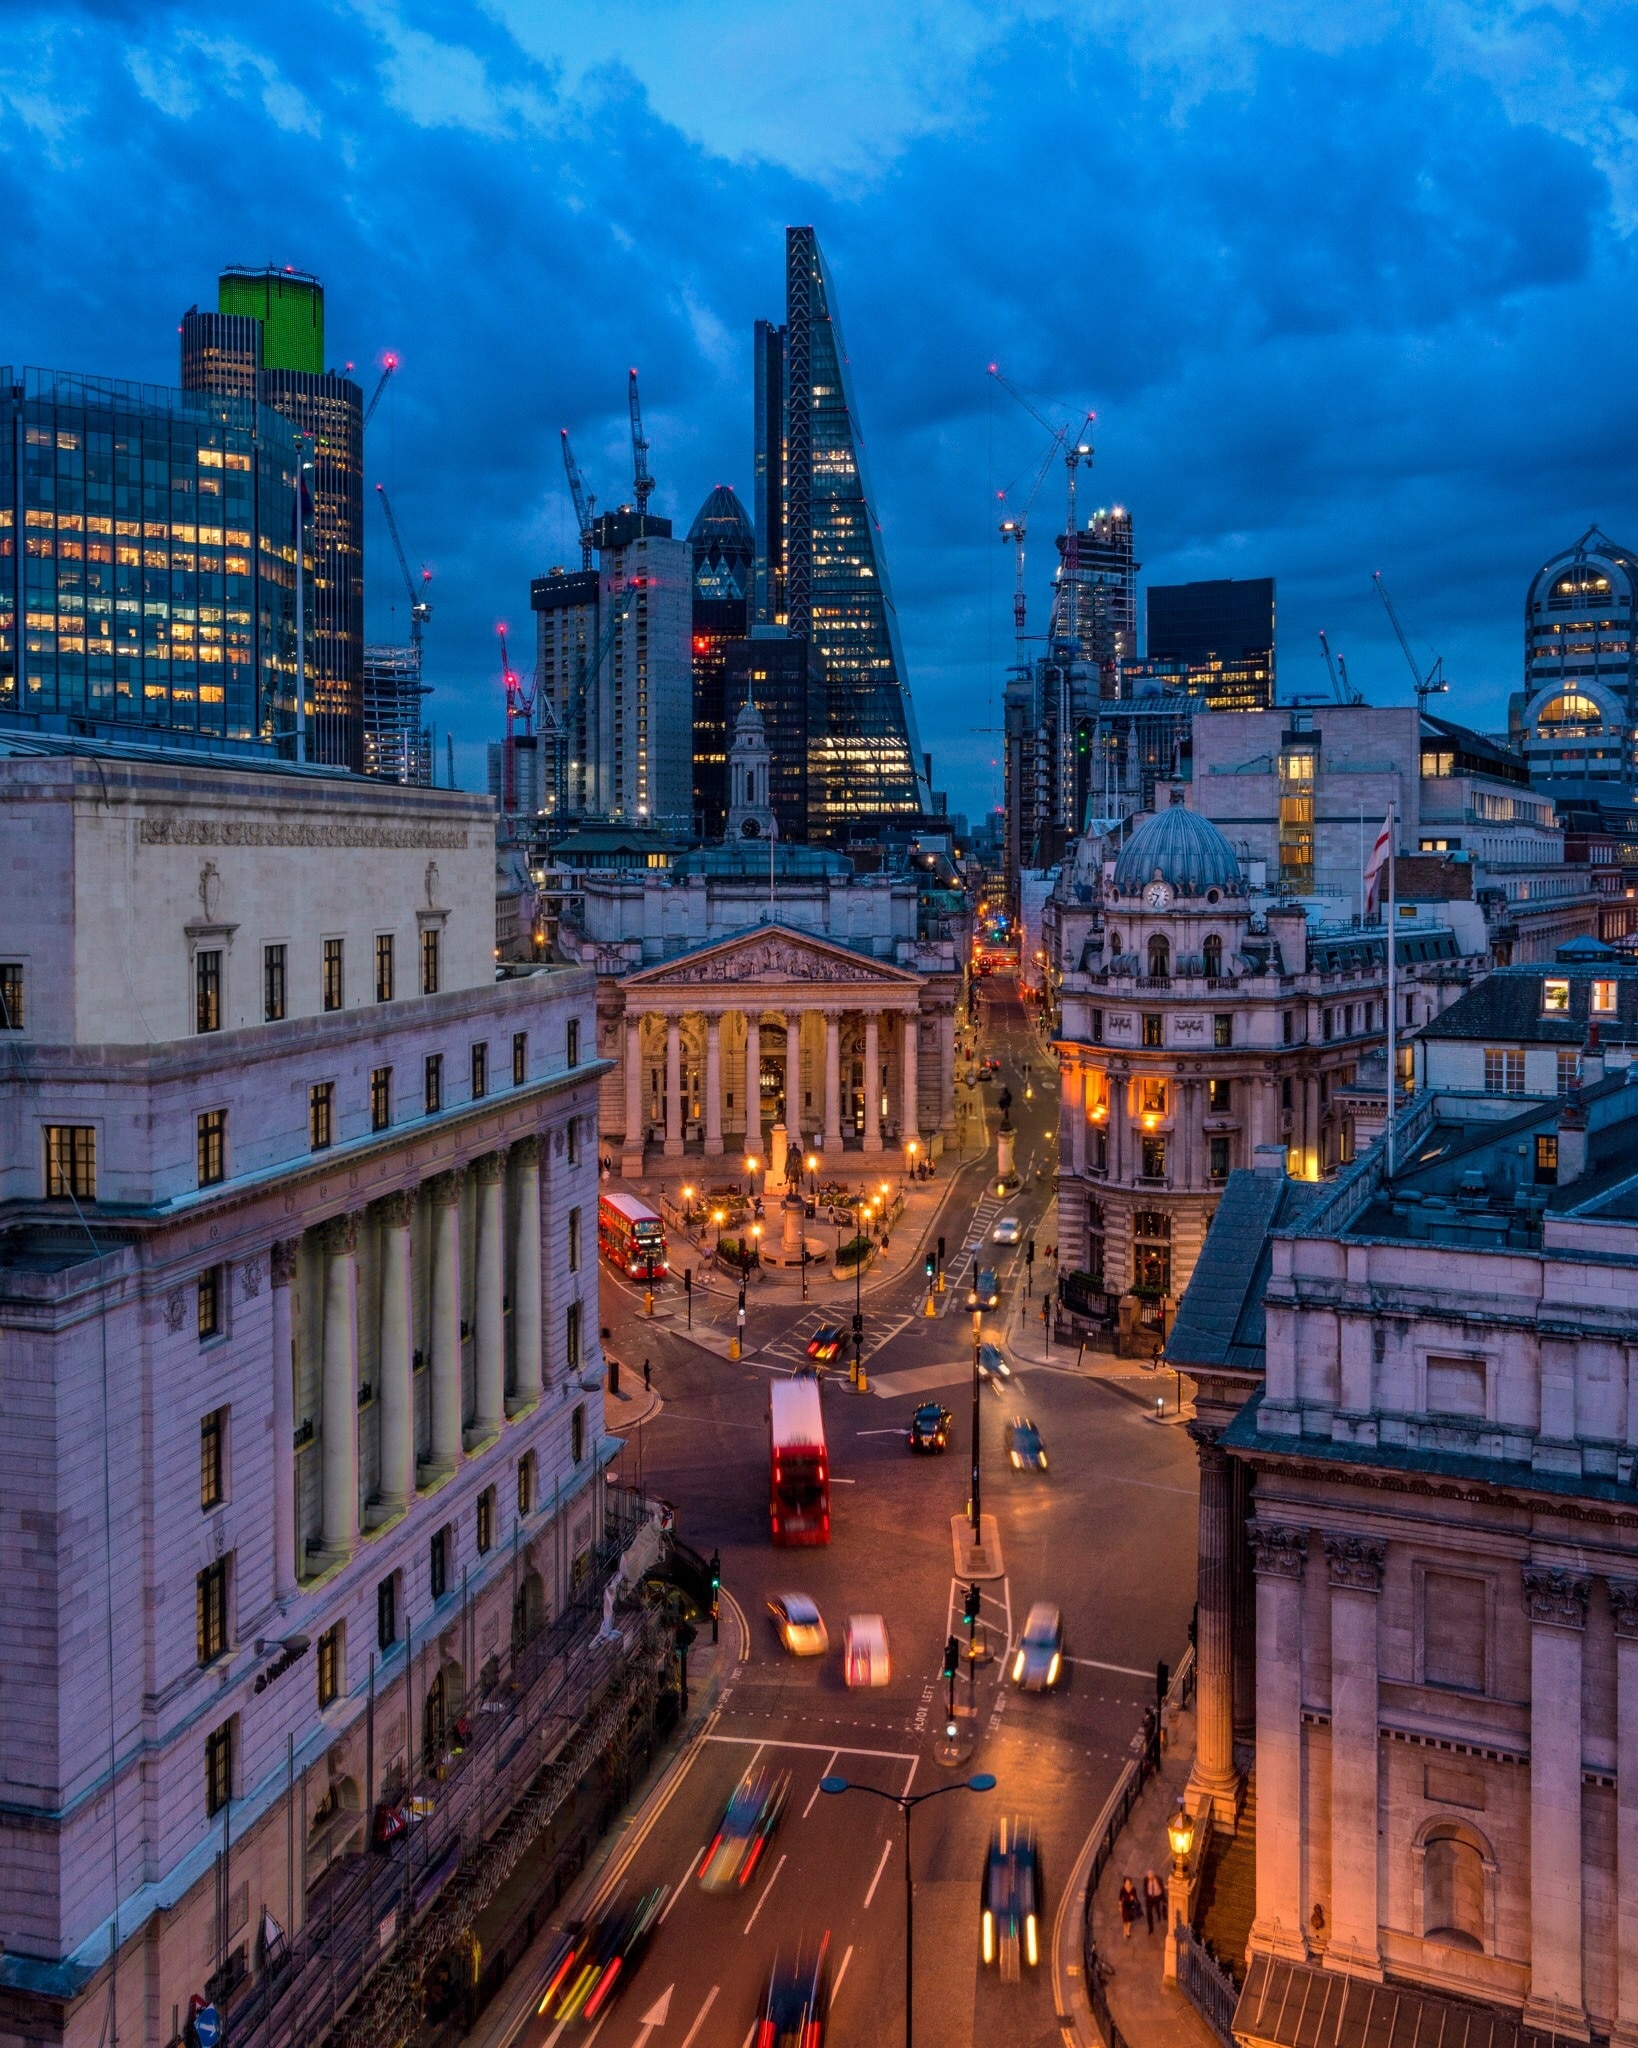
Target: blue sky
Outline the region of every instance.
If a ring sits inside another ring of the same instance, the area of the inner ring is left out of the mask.
[[[1445,654],[1451,715],[1498,727],[1519,677],[1523,591],[1536,564],[1595,520],[1629,541],[1637,533],[1638,35],[1631,12],[1577,5],[1146,0],[832,0],[603,0],[603,4],[169,6],[146,0],[5,0],[0,48],[0,214],[9,224],[0,359],[173,382],[178,319],[228,261],[292,263],[325,279],[329,352],[363,376],[388,348],[404,362],[371,432],[369,479],[388,482],[411,555],[435,569],[431,715],[456,733],[463,782],[481,782],[480,741],[499,728],[495,621],[531,642],[528,577],[575,555],[556,432],[567,424],[592,487],[612,504],[629,478],[624,371],[639,364],[660,508],[684,525],[716,481],[750,492],[749,331],[755,316],[781,314],[784,224],[813,221],[836,275],[923,734],[954,805],[974,810],[999,794],[990,727],[1011,648],[1010,563],[995,533],[994,491],[1035,468],[1040,432],[985,376],[994,360],[1041,405],[1097,409],[1092,500],[1131,508],[1146,580],[1270,572],[1278,578],[1282,686],[1322,688],[1316,629],[1326,626],[1373,701],[1407,701],[1410,681],[1369,582],[1381,568],[1419,645]],[[370,635],[405,630],[387,540],[373,509],[367,535]],[[1056,477],[1032,519],[1030,607],[1043,617]]]

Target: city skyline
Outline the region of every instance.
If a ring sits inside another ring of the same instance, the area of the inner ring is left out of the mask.
[[[1631,319],[1633,147],[1617,138],[1620,43],[1577,13],[1477,37],[1458,7],[1383,26],[1346,12],[1311,32],[1297,16],[1260,41],[1148,14],[1128,28],[954,10],[931,62],[914,13],[863,22],[846,54],[781,16],[734,44],[728,93],[705,92],[683,29],[621,13],[546,27],[519,10],[466,24],[458,47],[410,17],[316,26],[301,8],[223,42],[185,8],[140,28],[103,15],[17,15],[10,149],[19,270],[38,281],[12,308],[4,355],[95,375],[174,383],[176,317],[225,261],[287,261],[324,279],[334,362],[364,381],[389,347],[405,359],[374,425],[366,483],[387,483],[412,557],[434,566],[438,615],[428,634],[429,716],[456,733],[461,782],[482,787],[482,745],[501,725],[496,619],[526,629],[529,578],[576,554],[554,441],[565,423],[603,505],[628,494],[622,371],[641,366],[658,510],[683,528],[716,482],[751,502],[751,323],[779,293],[784,226],[811,219],[839,281],[922,739],[954,808],[974,811],[998,794],[1000,680],[1011,656],[1010,563],[995,534],[989,492],[1034,472],[1040,432],[984,375],[994,360],[1034,399],[1097,407],[1083,509],[1117,501],[1132,511],[1146,583],[1274,574],[1281,585],[1281,685],[1324,690],[1316,628],[1327,627],[1372,702],[1408,702],[1409,681],[1369,579],[1382,568],[1418,645],[1445,655],[1450,715],[1495,730],[1522,675],[1522,601],[1534,570],[1592,523],[1623,534],[1635,479],[1621,383],[1592,406],[1608,335]],[[408,637],[385,530],[367,509],[367,637]],[[1030,625],[1042,624],[1061,477],[1042,486],[1029,539]],[[885,82],[874,99],[849,85],[868,58]],[[112,182],[97,135],[118,133],[122,176]],[[1063,81],[1057,115],[1038,96],[1045,76]],[[162,251],[129,275],[122,249]],[[1063,259],[1065,219],[1084,251]]]

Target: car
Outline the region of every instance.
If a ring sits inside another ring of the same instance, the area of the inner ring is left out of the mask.
[[[996,1272],[993,1268],[979,1268],[976,1273],[974,1283],[969,1295],[969,1305],[991,1310],[999,1305],[1000,1294]]]
[[[1012,1680],[1022,1691],[1048,1691],[1058,1684],[1063,1664],[1063,1628],[1061,1611],[1049,1603],[1039,1602],[1031,1606],[1015,1652],[1012,1670]]]
[[[703,1890],[715,1892],[743,1889],[750,1881],[778,1827],[790,1793],[791,1773],[775,1773],[766,1767],[748,1768],[733,1792],[713,1838],[700,1863],[699,1882]]]
[[[670,1887],[663,1884],[642,1895],[617,1897],[591,1924],[572,1930],[557,1956],[538,2010],[559,2022],[593,2022],[608,2007],[618,1989],[639,1964],[669,1895]]]
[[[838,1326],[826,1324],[820,1327],[810,1339],[806,1347],[807,1356],[817,1361],[828,1362],[838,1357],[844,1345],[844,1334]]]
[[[828,1634],[819,1608],[808,1596],[798,1593],[783,1593],[768,1600],[768,1610],[784,1647],[790,1654],[800,1657],[821,1654],[828,1648]]]
[[[1047,1455],[1038,1429],[1032,1420],[1023,1416],[1016,1416],[1006,1431],[1008,1457],[1013,1468],[1018,1470],[1029,1469],[1043,1471],[1047,1470]]]
[[[822,2048],[827,2028],[830,1987],[828,1964],[829,1930],[814,1947],[799,1939],[794,1952],[776,1954],[759,2009],[752,2048]]]
[[[1005,1246],[1015,1246],[1021,1241],[1022,1227],[1019,1217],[1009,1215],[1001,1217],[995,1223],[991,1234],[994,1244]]]
[[[891,1667],[885,1623],[880,1614],[859,1614],[849,1617],[844,1635],[844,1681],[850,1687],[882,1687],[890,1683]]]
[[[941,1454],[947,1447],[953,1422],[952,1413],[934,1400],[918,1407],[912,1418],[908,1439],[910,1450]]]
[[[992,1342],[980,1343],[978,1354],[978,1371],[981,1380],[988,1384],[999,1398],[1011,1380],[1011,1369],[1000,1348]]]
[[[1043,1903],[1039,1855],[1033,1824],[1016,1819],[1000,1821],[993,1831],[985,1861],[982,1884],[981,1949],[983,1964],[997,1967],[1002,1982],[1020,1982],[1024,1963],[1033,1968],[1038,1964]]]

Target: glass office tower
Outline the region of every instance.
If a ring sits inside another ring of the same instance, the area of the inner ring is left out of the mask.
[[[233,747],[289,742],[294,730],[296,442],[287,423],[249,397],[190,392],[40,369],[0,370],[0,717],[10,724],[90,736]]]
[[[725,691],[725,666],[730,643],[744,640],[748,631],[756,536],[743,506],[731,486],[717,485],[704,502],[687,534],[692,554],[693,788],[695,832],[706,842],[722,838],[727,814],[726,764],[730,716]]]

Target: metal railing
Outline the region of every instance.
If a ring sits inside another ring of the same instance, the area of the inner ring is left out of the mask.
[[[1240,1992],[1231,1975],[1217,1960],[1208,1946],[1199,1940],[1187,1926],[1180,1926],[1176,1933],[1179,1986],[1226,2048],[1236,2048],[1233,2022]]]

